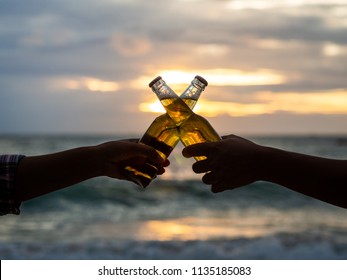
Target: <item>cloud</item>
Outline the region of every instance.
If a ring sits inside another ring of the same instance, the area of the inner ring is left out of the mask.
[[[203,75],[211,84],[204,93],[205,103],[201,102],[201,110],[216,112],[220,110],[215,119],[224,124],[224,116],[243,114],[249,118],[252,112],[268,111],[274,106],[270,115],[275,118],[285,110],[289,110],[286,102],[299,110],[300,106],[289,100],[291,96],[305,104],[313,94],[324,93],[315,97],[328,107],[306,105],[310,114],[320,114],[325,117],[341,113],[336,105],[329,103],[329,97],[334,97],[339,88],[343,92],[346,87],[347,35],[347,4],[343,1],[266,1],[268,7],[256,8],[260,1],[214,1],[210,0],[190,1],[121,0],[31,1],[3,1],[0,10],[0,78],[1,90],[0,110],[2,119],[7,119],[6,125],[0,121],[0,132],[29,130],[41,131],[79,131],[92,132],[109,129],[121,119],[126,119],[126,125],[119,121],[119,130],[138,132],[151,121],[152,114],[145,114],[137,109],[139,104],[150,103],[154,96],[148,87],[148,82],[158,74],[167,74],[166,80],[171,83],[175,73],[184,73],[181,87],[185,87],[196,74]],[[303,123],[298,118],[287,129],[296,132]],[[330,118],[342,131],[346,131],[346,127],[335,118]],[[256,120],[261,115],[253,114],[253,122],[262,127]],[[269,99],[265,100],[266,95],[259,92],[271,92]],[[65,121],[75,116],[76,122]],[[300,113],[301,118],[308,118],[307,114]],[[90,92],[103,92],[106,94],[90,94]],[[232,112],[223,108],[235,108]],[[249,131],[257,128],[250,126]]]
[[[265,1],[253,0],[234,0],[228,2],[227,6],[228,8],[237,10],[250,9],[262,10],[279,8],[280,9],[285,9],[295,7],[300,7],[300,8],[308,6],[335,5],[342,5],[346,4],[344,0],[333,0],[329,1],[321,0],[303,0],[299,1],[287,0],[269,0]]]
[[[322,48],[322,51],[325,56],[331,57],[338,56],[342,55],[342,56],[347,54],[347,46],[336,44],[328,42],[324,44]]]
[[[116,33],[118,34],[113,35],[111,39],[111,47],[121,55],[127,57],[145,55],[149,52],[151,51],[152,47],[150,40],[144,37],[139,36],[135,34],[135,35],[120,33]]]
[[[209,117],[216,117],[222,115],[227,115],[233,117],[245,117],[269,114],[274,114],[284,112],[292,114],[299,114],[303,115],[316,114],[347,115],[347,90],[334,90],[334,91],[302,93],[297,93],[285,92],[281,93],[267,92],[260,92],[253,94],[251,99],[243,103],[235,101],[214,101],[202,99],[197,104],[194,111],[199,114]],[[151,103],[142,103],[139,105],[139,109],[144,112],[153,112],[160,113],[164,112],[161,105],[157,100]]]
[[[75,90],[84,90],[94,92],[113,92],[119,90],[120,86],[119,83],[110,81],[101,80],[96,78],[90,77],[80,77],[72,79],[68,79],[62,82],[62,84],[66,89]]]
[[[202,76],[207,79],[209,84],[213,86],[241,86],[262,85],[266,85],[281,84],[285,82],[285,77],[273,71],[266,69],[257,69],[253,72],[248,72],[242,71],[235,69],[226,69],[218,68],[216,69],[190,69],[189,71],[167,70],[162,70],[158,72],[157,76],[161,76],[165,81],[171,85],[177,85],[185,84],[191,80],[194,76],[198,75]],[[147,82],[151,80],[151,77],[147,76],[141,76],[136,80],[132,82],[135,88],[139,85],[142,86],[149,83]]]

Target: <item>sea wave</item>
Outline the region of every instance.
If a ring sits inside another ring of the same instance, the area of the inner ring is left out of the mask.
[[[145,190],[132,183],[108,178],[95,178],[65,189],[22,203],[20,216],[8,215],[1,218],[0,237],[0,259],[347,259],[347,229],[346,210],[297,193],[280,186],[264,182],[259,182],[237,189],[216,194],[211,193],[210,187],[202,183],[200,175],[194,174],[191,169],[192,162],[182,157],[178,146],[170,157],[171,163],[164,175],[157,178]],[[0,137],[0,151],[29,154],[43,154],[89,144],[93,145],[116,137],[33,137]],[[317,155],[341,158],[347,158],[347,147],[339,137],[259,137],[252,139],[261,144]]]
[[[37,243],[0,243],[1,259],[76,259],[85,260],[89,259],[93,260],[100,259],[122,259],[126,260],[133,259],[143,260],[150,259],[160,259],[164,260],[169,259],[193,260],[205,259],[203,260],[222,259],[254,260],[309,259],[313,260],[324,259],[334,260],[341,259],[347,259],[347,242],[340,242],[329,236],[316,235],[305,232],[304,233],[292,234],[282,233],[256,238],[240,238],[224,240],[209,240],[203,241],[199,240],[189,241],[98,241],[85,243],[81,242]]]

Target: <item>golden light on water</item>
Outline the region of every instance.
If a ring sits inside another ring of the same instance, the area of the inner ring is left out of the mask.
[[[205,240],[217,238],[230,238],[240,236],[253,238],[262,235],[269,229],[259,226],[262,222],[256,221],[252,219],[252,221],[242,222],[242,225],[235,222],[233,226],[229,225],[227,220],[223,218],[213,218],[181,217],[183,218],[164,220],[153,220],[142,223],[138,230],[138,234],[137,239],[142,240],[158,240],[162,241],[177,240]]]

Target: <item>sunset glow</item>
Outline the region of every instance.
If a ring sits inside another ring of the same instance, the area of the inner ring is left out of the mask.
[[[137,88],[144,87],[153,79],[157,76],[161,76],[170,86],[179,85],[184,85],[185,88],[195,76],[199,75],[205,78],[208,82],[210,86],[241,86],[264,85],[274,85],[283,83],[287,80],[285,77],[269,69],[262,69],[251,72],[247,72],[235,69],[227,69],[217,68],[219,69],[179,71],[173,70],[164,70],[159,72],[152,76],[142,76],[132,82],[133,86]]]
[[[124,0],[77,1],[74,6],[60,0],[43,6],[33,2],[33,8],[20,1],[9,1],[0,11],[4,29],[0,36],[2,101],[0,111],[6,120],[0,128],[3,133],[20,133],[24,131],[42,133],[113,133],[132,134],[143,133],[143,126],[152,122],[152,118],[165,112],[148,85],[155,78],[160,75],[179,96],[185,90],[196,75],[204,77],[209,84],[193,111],[203,116],[216,118],[212,121],[220,131],[227,130],[233,120],[228,117],[236,117],[232,133],[290,134],[304,133],[347,134],[347,100],[346,68],[347,50],[346,40],[347,16],[347,0],[227,0],[223,1],[191,0],[154,1]]]
[[[80,78],[70,79],[65,82],[65,85],[67,89],[74,90],[85,90],[95,92],[111,92],[116,91],[120,88],[119,84],[115,82],[107,81],[102,80],[91,77],[82,77]]]
[[[323,47],[323,54],[327,56],[331,56],[331,57],[340,55],[345,54],[347,53],[347,47],[345,47],[341,45],[330,43],[326,43]]]
[[[196,74],[198,74],[205,78],[209,83],[209,85],[218,86],[239,86],[260,85],[264,85],[279,84],[285,81],[284,77],[270,70],[266,70],[264,69],[252,72],[245,72],[240,70],[232,69],[210,69],[208,70],[202,70],[180,71],[165,70],[159,73],[168,83],[173,84],[179,84],[186,83],[192,79]]]
[[[139,233],[137,237],[140,240],[158,240],[162,241],[175,240],[203,240],[211,238],[230,237],[244,236],[251,237],[255,237],[264,234],[264,227],[255,227],[259,222],[252,220],[247,227],[244,223],[241,234],[239,228],[225,226],[226,221],[222,218],[207,218],[201,219],[194,217],[183,217],[178,219],[164,220],[153,220],[143,223],[138,230]]]
[[[240,0],[233,0],[235,1],[230,1],[227,5],[228,8],[237,10],[252,9],[261,10],[278,8],[285,7],[300,7],[310,5],[325,5],[329,3],[330,5],[333,4],[339,5],[345,4],[344,0],[332,0],[328,2],[323,0],[269,0],[265,1],[253,0],[244,1]]]
[[[139,110],[142,112],[161,113],[165,113],[165,109],[164,108],[160,102],[159,100],[156,100],[150,103],[143,103],[139,104]]]
[[[273,114],[277,112],[283,111],[295,114],[347,114],[347,91],[339,90],[341,91],[334,91],[315,93],[286,93],[260,92],[252,95],[253,103],[228,102],[212,101],[201,99],[198,103],[194,111],[199,114],[209,117],[216,117],[220,115],[227,115],[235,117],[248,116],[266,114]],[[151,103],[142,103],[138,106],[141,112],[161,113],[165,112],[159,101],[154,101]]]

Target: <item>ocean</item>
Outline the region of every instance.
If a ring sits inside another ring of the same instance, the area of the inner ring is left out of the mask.
[[[136,260],[143,259],[236,259],[240,260],[323,259],[347,259],[347,209],[339,208],[289,190],[283,187],[265,182],[259,182],[237,189],[217,194],[211,193],[209,187],[200,182],[201,175],[194,174],[191,168],[192,160],[182,157],[181,152],[182,146],[177,146],[170,157],[171,164],[164,175],[154,180],[150,186],[144,190],[130,182],[101,177],[92,179],[63,190],[22,203],[20,216],[10,215],[2,216],[0,230],[0,259],[79,259],[83,260],[112,259]],[[55,152],[80,146],[95,145],[106,141],[128,138],[128,136],[112,135],[104,136],[82,135],[34,135],[10,136],[0,135],[0,154],[9,153],[19,153],[27,155],[37,155]],[[335,158],[347,158],[347,136],[253,136],[248,138],[260,144],[313,155]]]

